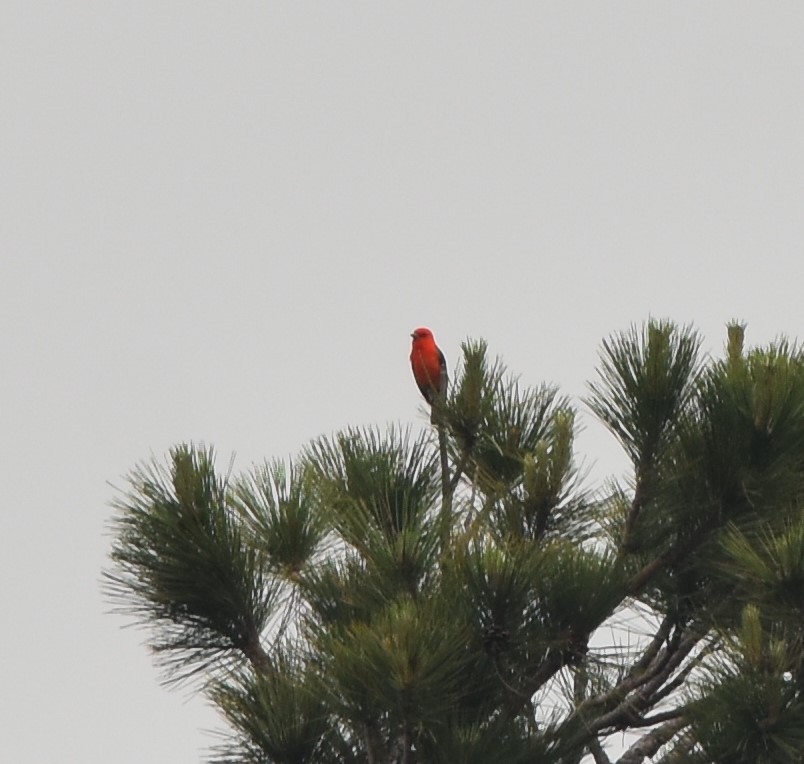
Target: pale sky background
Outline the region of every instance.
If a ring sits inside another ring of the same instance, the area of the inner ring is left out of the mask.
[[[372,2],[4,2],[0,3],[0,429],[2,433],[0,757],[13,762],[198,762],[215,739],[202,731],[220,726],[214,713],[186,692],[163,690],[140,633],[106,611],[98,580],[108,552],[111,487],[137,462],[185,440],[206,441],[240,471],[267,457],[291,455],[311,438],[354,424],[408,423],[426,426],[408,364],[409,331],[430,325],[452,366],[465,336],[484,337],[526,384],[554,381],[569,395],[583,395],[603,336],[653,315],[696,324],[711,351],[721,351],[729,318],[746,319],[750,343],[801,333],[804,224],[804,4],[797,2]],[[594,466],[591,482],[626,468],[613,440],[587,417],[578,455]]]

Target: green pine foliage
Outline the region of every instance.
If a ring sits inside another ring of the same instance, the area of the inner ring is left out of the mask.
[[[486,343],[467,341],[452,387],[432,430],[354,428],[314,441],[292,462],[271,461],[241,476],[219,475],[211,449],[181,444],[164,463],[136,467],[115,503],[111,565],[104,575],[106,593],[117,607],[149,630],[151,644],[170,682],[192,681],[219,709],[231,732],[211,756],[217,762],[302,764],[611,763],[613,738],[630,746],[616,762],[804,763],[804,354],[787,340],[746,351],[743,324],[731,324],[724,358],[705,358],[695,331],[661,320],[606,339],[585,406],[615,435],[634,467],[629,478],[593,490],[583,481],[573,449],[579,412],[551,386],[526,387],[488,354]]]

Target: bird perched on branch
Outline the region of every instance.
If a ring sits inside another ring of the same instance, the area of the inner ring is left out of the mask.
[[[419,327],[412,332],[412,346],[410,358],[414,378],[421,393],[432,409],[431,418],[432,423],[436,422],[436,406],[444,402],[446,398],[448,377],[445,357],[436,344],[431,329],[424,327]]]

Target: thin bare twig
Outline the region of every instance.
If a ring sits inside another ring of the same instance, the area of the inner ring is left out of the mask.
[[[468,451],[464,451],[459,462],[458,462],[449,484],[449,491],[453,496],[468,464],[470,457]]]
[[[440,520],[440,525],[441,545],[442,551],[447,549],[452,519],[452,504],[454,491],[451,487],[447,443],[446,431],[443,423],[438,423],[438,430],[439,448],[441,469],[442,501]]]

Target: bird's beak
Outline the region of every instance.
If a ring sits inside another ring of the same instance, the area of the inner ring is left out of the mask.
[[[414,339],[416,338],[416,336],[415,332],[410,334],[410,337]]]

